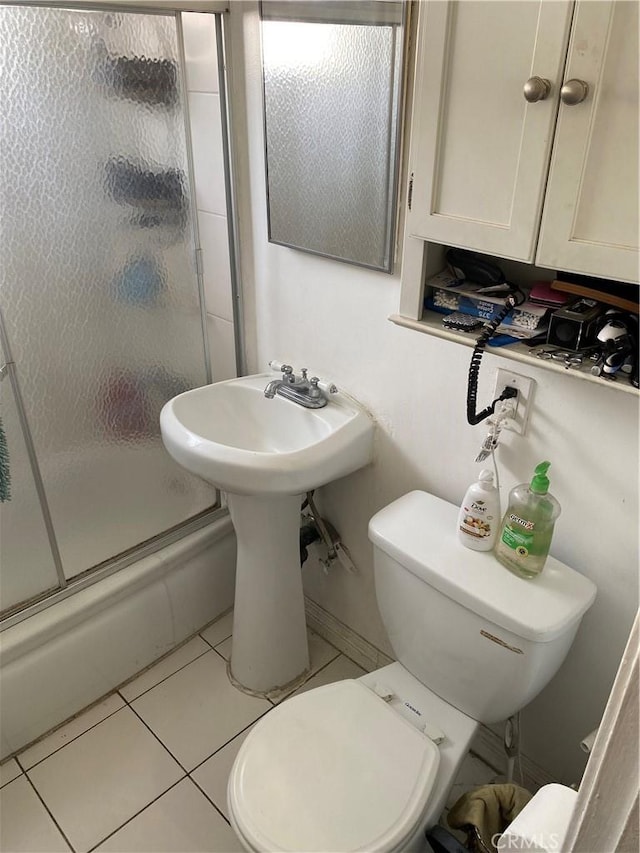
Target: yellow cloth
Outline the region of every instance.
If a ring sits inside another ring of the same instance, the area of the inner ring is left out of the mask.
[[[495,853],[497,838],[515,818],[533,796],[525,789],[513,784],[496,784],[483,786],[468,792],[458,799],[447,815],[447,819],[451,828],[462,829],[477,841],[479,837],[482,844],[470,849],[486,850]]]

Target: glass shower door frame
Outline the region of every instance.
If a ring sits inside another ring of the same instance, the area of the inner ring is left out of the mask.
[[[18,415],[20,427],[27,451],[32,476],[45,526],[58,581],[58,587],[63,588],[67,587],[68,581],[65,576],[44,486],[20,388],[16,367],[5,326],[2,309],[0,307],[0,354],[4,353],[4,361],[0,368],[0,382],[7,378],[10,383]]]

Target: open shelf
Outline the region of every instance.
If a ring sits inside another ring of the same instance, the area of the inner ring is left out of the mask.
[[[632,386],[625,375],[618,375],[614,380],[593,375],[590,371],[592,362],[587,359],[582,365],[566,369],[562,362],[538,358],[536,353],[548,345],[543,344],[530,348],[523,344],[518,343],[494,348],[488,346],[485,351],[505,358],[562,374],[570,378],[587,381],[619,391],[639,395],[640,391]],[[425,311],[420,320],[415,320],[396,314],[388,317],[395,324],[472,348],[475,344],[477,333],[466,333],[443,328],[442,323],[443,315],[435,312]]]

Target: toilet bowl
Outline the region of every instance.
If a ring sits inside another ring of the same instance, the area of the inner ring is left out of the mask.
[[[228,785],[229,816],[233,827],[246,850],[323,850],[424,850],[420,826],[435,824],[445,805],[449,789],[466,754],[478,723],[450,706],[414,678],[402,665],[396,662],[359,679],[337,682],[293,697],[262,718],[247,737],[237,757]],[[423,733],[426,722],[434,739],[445,736],[438,744]]]
[[[490,554],[465,550],[455,539],[457,507],[423,492],[411,492],[379,512],[370,522],[369,534],[374,546],[374,571],[379,608],[398,661],[355,680],[338,682],[291,697],[259,721],[243,743],[228,779],[228,803],[231,823],[243,847],[249,851],[429,851],[424,831],[436,823],[478,725],[505,719],[521,709],[544,687],[565,658],[583,615],[594,600],[596,588],[589,580],[551,557],[541,576],[529,582],[507,572]]]

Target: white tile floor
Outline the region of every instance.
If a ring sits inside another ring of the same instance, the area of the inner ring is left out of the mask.
[[[286,696],[279,695],[272,700],[251,697],[231,687],[226,674],[226,660],[230,654],[231,614],[226,615],[108,697],[0,767],[0,853],[71,851],[82,853],[93,851],[167,853],[230,853],[241,849],[227,820],[226,785],[229,771],[241,744],[255,722]],[[311,676],[296,693],[340,679],[359,677],[364,671],[318,636],[310,632]],[[487,781],[494,772],[472,756],[456,781],[457,796],[464,789]]]

